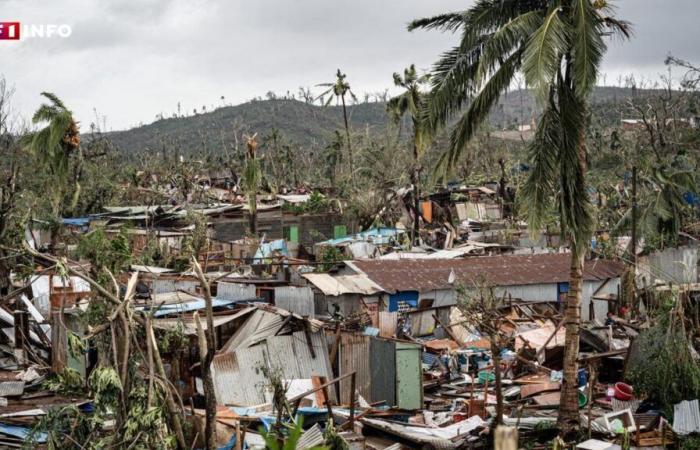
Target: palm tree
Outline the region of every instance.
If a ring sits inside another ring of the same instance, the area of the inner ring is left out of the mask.
[[[642,173],[639,180],[639,189],[638,198],[642,200],[639,205],[639,217],[637,229],[645,237],[647,242],[656,241],[662,248],[667,245],[675,245],[683,223],[684,216],[689,208],[685,197],[687,193],[697,194],[696,171],[689,167],[675,167],[670,165],[662,164],[656,167],[651,168],[649,174]],[[632,227],[632,207],[629,207],[615,227],[616,230],[623,230]]]
[[[421,86],[425,84],[429,79],[428,75],[419,76],[413,64],[404,70],[403,76],[397,72],[393,74],[394,85],[404,89],[403,93],[389,101],[387,107],[396,122],[400,123],[406,113],[410,115],[413,128],[413,166],[410,173],[410,178],[414,196],[414,215],[412,237],[412,245],[419,245],[420,241],[419,230],[420,209],[419,182],[421,169],[420,160],[424,152],[428,134],[428,128],[422,112],[424,107],[425,95],[421,90]]]
[[[256,150],[258,145],[256,139],[257,133],[252,136],[245,136],[247,149],[245,161],[245,166],[242,179],[244,187],[248,195],[249,213],[249,229],[251,235],[257,236],[257,192],[261,179],[261,172]]]
[[[79,165],[82,159],[80,148],[80,137],[78,124],[74,119],[72,113],[55,94],[46,92],[40,94],[50,102],[42,104],[32,117],[32,123],[37,124],[46,123],[45,127],[34,133],[28,135],[25,141],[29,150],[39,158],[42,164],[46,166],[55,183],[52,192],[52,211],[54,216],[58,216],[60,212],[60,203],[69,177],[71,156],[77,154]],[[78,176],[76,175],[74,181],[74,191],[71,203],[71,210],[76,207],[80,192],[80,186]]]
[[[440,160],[441,169],[453,168],[469,141],[520,70],[528,86],[533,89],[543,110],[535,137],[529,146],[529,156],[534,166],[522,190],[524,208],[532,231],[539,231],[547,215],[555,206],[552,199],[556,198],[561,228],[571,247],[570,285],[566,303],[566,339],[559,425],[567,431],[578,424],[577,373],[583,260],[595,225],[585,181],[585,156],[586,100],[595,83],[606,46],[605,34],[629,37],[628,23],[613,18],[605,0],[478,0],[469,10],[414,21],[409,27],[461,32],[461,42],[441,56],[434,66],[431,91],[426,109],[428,124],[433,129],[443,126],[453,117],[463,111],[451,132],[449,148]]]
[[[347,141],[349,161],[351,173],[354,179],[354,165],[351,140],[346,105],[346,95],[349,95],[355,102],[357,99],[356,95],[352,92],[350,85],[346,80],[347,76],[338,69],[336,75],[336,81],[329,83],[323,83],[316,85],[320,87],[325,87],[329,88],[318,96],[319,99],[329,96],[324,105],[327,106],[332,102],[333,97],[340,100],[342,105],[343,115]]]

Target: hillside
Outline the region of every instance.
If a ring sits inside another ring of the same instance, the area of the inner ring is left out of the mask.
[[[235,142],[236,137],[240,140],[243,133],[257,133],[262,137],[273,128],[277,128],[290,140],[303,146],[324,146],[329,140],[335,131],[343,128],[342,108],[337,106],[323,107],[294,100],[281,100],[254,101],[235,106],[221,107],[212,112],[184,117],[159,120],[147,125],[124,131],[114,132],[108,134],[114,144],[123,151],[155,150],[163,148],[177,149],[182,152],[207,150],[215,151],[227,143]],[[363,103],[349,107],[350,126],[354,129],[381,131],[386,125],[387,117],[384,103]]]
[[[291,141],[306,147],[320,147],[326,145],[335,130],[343,130],[342,108],[338,106],[323,107],[294,100],[277,99],[254,101],[235,106],[221,107],[211,112],[184,117],[163,119],[150,124],[128,130],[109,133],[111,139],[117,147],[127,152],[152,151],[165,148],[185,153],[206,150],[216,152],[238,139],[245,133],[257,133],[262,137],[273,128],[277,128]],[[513,128],[522,123],[529,123],[536,114],[536,104],[530,91],[510,91],[501,99],[491,115],[491,124],[498,129]],[[384,103],[362,103],[348,107],[352,129],[380,133],[386,126],[388,120]],[[597,87],[592,96],[593,108],[607,123],[617,117],[609,106],[633,95],[633,89],[609,87]]]

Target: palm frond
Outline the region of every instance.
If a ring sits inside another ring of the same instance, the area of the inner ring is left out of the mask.
[[[633,34],[633,27],[631,22],[624,20],[617,19],[613,17],[604,17],[603,20],[608,29],[612,32],[613,35],[621,40],[630,39]]]
[[[478,68],[475,81],[478,84],[508,55],[533,35],[542,24],[542,17],[538,11],[530,11],[515,18],[501,27],[486,40],[483,46],[483,50],[480,56]]]
[[[552,201],[556,192],[559,170],[558,161],[561,142],[560,117],[554,102],[550,100],[548,106],[539,121],[534,139],[529,145],[528,152],[528,159],[533,166],[524,184],[520,195],[523,211],[526,216],[530,230],[533,234],[541,231],[544,221],[553,205]]]
[[[37,110],[32,117],[32,123],[50,122],[56,115],[60,113],[60,109],[56,108],[55,106],[51,105],[42,104]]]
[[[560,107],[560,125],[561,135],[559,151],[560,175],[560,209],[562,229],[569,239],[572,251],[579,255],[587,250],[590,238],[593,232],[595,219],[592,210],[593,206],[590,200],[585,181],[585,143],[586,105],[567,85],[560,76],[558,84],[558,100]]]
[[[450,146],[448,150],[449,155],[445,161],[451,166],[455,165],[467,144],[477,129],[487,117],[492,107],[498,100],[503,92],[507,90],[519,66],[522,51],[517,51],[507,58],[483,86],[478,94],[472,101],[468,109],[455,126],[450,137]]]
[[[51,100],[52,105],[59,109],[67,110],[67,109],[64,104],[55,94],[48,92],[42,92],[41,95],[48,99],[50,102]]]
[[[418,19],[411,21],[408,25],[408,31],[413,31],[419,28],[428,30],[435,29],[442,31],[455,31],[464,25],[466,12],[452,12],[431,17]]]
[[[428,119],[428,123],[434,132],[441,127],[454,115],[460,112],[474,90],[473,82],[478,66],[478,62],[481,51],[481,44],[471,49],[465,50],[460,46],[455,47],[442,55],[433,68],[433,75],[431,79],[432,88],[429,96],[425,113]]]
[[[569,30],[561,16],[561,8],[555,6],[548,13],[541,26],[526,45],[522,65],[527,84],[533,88],[537,97],[544,101],[547,97],[550,86],[560,68],[561,55],[567,51],[570,37]]]
[[[607,47],[602,36],[603,23],[589,0],[574,0],[573,17],[575,35],[573,39],[572,66],[576,94],[583,99],[595,86],[602,57]]]

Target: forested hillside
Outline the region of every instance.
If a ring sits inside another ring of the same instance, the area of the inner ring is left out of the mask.
[[[274,128],[278,129],[291,141],[303,147],[323,148],[332,137],[333,132],[343,128],[342,109],[339,105],[326,107],[291,99],[254,100],[240,105],[222,107],[207,113],[162,119],[149,124],[128,130],[109,133],[112,142],[119,148],[128,152],[134,152],[167,148],[187,153],[204,149],[215,152],[223,149],[243,133],[265,135]],[[517,90],[504,96],[491,115],[491,125],[497,129],[511,129],[522,123],[529,124],[536,113],[536,104],[530,92]],[[381,102],[356,103],[348,107],[350,126],[355,131],[381,132],[387,125],[386,103]],[[598,87],[591,97],[595,112],[608,122],[619,119],[618,113],[610,115],[609,105],[620,102],[636,93],[632,88]]]

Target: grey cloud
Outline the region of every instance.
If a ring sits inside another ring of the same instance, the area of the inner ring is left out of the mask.
[[[93,106],[107,116],[110,126],[120,128],[152,120],[157,113],[173,111],[180,100],[185,110],[218,104],[221,94],[230,102],[242,102],[271,90],[280,93],[330,80],[337,67],[346,72],[356,93],[380,91],[391,86],[391,73],[413,63],[424,70],[458,38],[435,32],[406,32],[406,24],[414,18],[469,7],[470,0],[145,0],[129,2],[114,0],[0,0],[0,15],[25,21],[70,23],[74,34],[67,40],[28,40],[12,47],[0,42],[1,71],[17,88],[16,103],[26,117],[36,108],[40,91],[52,89],[68,103],[85,124],[93,120]],[[700,62],[700,50],[696,46],[700,33],[695,24],[700,8],[698,0],[615,0],[619,16],[635,23],[635,37],[625,44],[612,44],[604,64],[608,84],[619,75],[635,72],[650,78],[664,71],[663,60],[669,50],[681,57]]]

